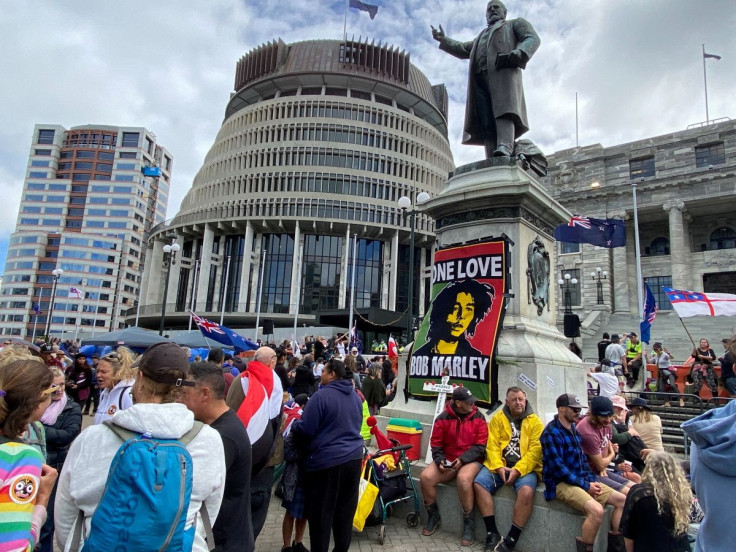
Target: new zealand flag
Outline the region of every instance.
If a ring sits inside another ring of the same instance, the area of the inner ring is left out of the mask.
[[[608,248],[620,247],[626,245],[625,230],[625,221],[617,219],[600,219],[578,216],[572,217],[568,223],[557,226],[554,232],[554,236],[557,241],[573,243],[588,243],[596,246]]]
[[[254,350],[258,348],[258,346],[234,331],[217,323],[197,315],[190,310],[193,320],[197,325],[204,337],[230,347],[234,348],[236,352]]]

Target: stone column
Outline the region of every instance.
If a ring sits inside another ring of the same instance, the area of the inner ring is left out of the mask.
[[[622,247],[613,248],[612,260],[613,262],[611,273],[613,292],[613,312],[618,313],[628,313],[632,304],[629,299],[629,286],[628,281],[629,261],[630,253],[635,251],[635,247],[633,233],[633,222],[629,223],[630,219],[629,215],[625,213],[612,213],[610,217],[617,218],[621,218],[627,222],[626,229],[626,245]]]
[[[687,243],[687,237],[685,233],[683,214],[685,210],[685,205],[683,201],[678,200],[675,200],[664,203],[663,207],[669,216],[669,233],[672,286],[677,289],[690,289],[690,252]]]
[[[350,255],[351,251],[351,242],[352,238],[350,225],[348,225],[346,231],[341,259],[341,265],[342,269],[340,275],[339,289],[338,308],[344,308],[347,304],[347,289],[349,284],[348,277],[350,263],[351,259]]]
[[[163,251],[156,251],[158,242],[148,242],[146,248],[145,263],[143,276],[141,286],[140,299],[141,305],[150,305],[157,302],[156,298],[160,282],[160,268]]]
[[[391,273],[389,279],[389,299],[388,310],[395,311],[396,309],[397,292],[398,272],[398,261],[399,239],[399,230],[396,230],[391,239],[391,256],[390,267]]]
[[[214,238],[214,231],[209,225],[205,225],[203,236],[203,241],[201,250],[200,271],[197,295],[197,302],[195,312],[200,312],[196,309],[203,310],[206,303],[210,272],[210,268],[212,264],[212,250]]]
[[[296,221],[295,227],[291,277],[289,312],[291,315],[298,313],[300,300],[303,290],[299,284],[299,280],[302,278],[303,250],[303,246],[301,238],[300,222]]]
[[[261,265],[263,258],[263,234],[258,232],[256,239],[256,244],[252,258],[253,268],[253,276],[251,284],[250,305],[248,311],[255,313],[257,309],[257,305],[259,286],[259,281],[261,269]],[[266,258],[266,262],[268,262],[268,258]],[[263,315],[263,310],[260,314]]]
[[[254,253],[252,249],[253,237],[253,225],[248,221],[246,228],[244,242],[243,261],[243,265],[241,269],[241,277],[239,285],[239,303],[236,307],[236,310],[248,311],[248,288],[250,280],[250,276]]]

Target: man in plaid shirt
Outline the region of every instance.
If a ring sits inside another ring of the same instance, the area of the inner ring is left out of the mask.
[[[601,483],[596,482],[596,477],[590,469],[582,447],[582,440],[575,425],[583,406],[576,395],[564,394],[557,398],[556,405],[558,412],[553,421],[548,424],[542,434],[541,439],[543,455],[543,480],[545,484],[545,500],[550,501],[556,498],[586,515],[582,528],[582,537],[576,537],[577,552],[592,551],[595,538],[602,521],[605,506],[609,504],[614,506],[608,545],[609,552],[625,552],[623,538],[618,530],[625,499],[624,495]]]

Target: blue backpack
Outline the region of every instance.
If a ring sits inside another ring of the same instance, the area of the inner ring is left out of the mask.
[[[192,429],[179,439],[156,439],[121,428],[108,420],[103,423],[116,435],[124,441],[112,461],[104,491],[91,520],[91,529],[85,540],[82,552],[191,552],[197,523],[185,531],[186,520],[192,489],[193,463],[186,446],[199,433],[203,424],[195,421]],[[80,516],[74,530],[71,551],[78,550],[84,526],[84,513],[80,511]],[[215,547],[208,515],[204,503],[200,511],[207,534],[209,550]]]

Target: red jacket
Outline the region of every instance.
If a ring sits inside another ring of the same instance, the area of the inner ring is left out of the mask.
[[[450,406],[452,401],[448,400],[445,406],[445,410],[437,418],[434,423],[431,439],[431,445],[433,461],[439,465],[445,459],[452,461],[459,457],[464,464],[476,461],[483,463],[485,457],[485,452],[488,436],[488,426],[484,416],[480,413],[475,405],[470,413],[461,419]]]

